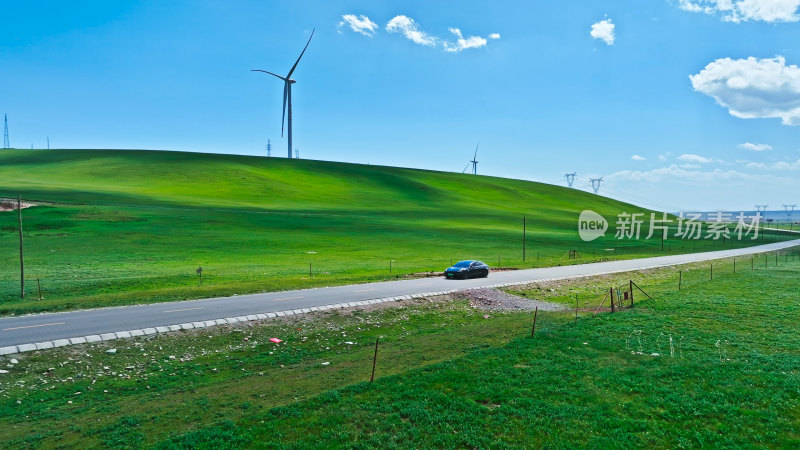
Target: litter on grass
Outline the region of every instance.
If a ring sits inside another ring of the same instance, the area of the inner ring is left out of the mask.
[[[275,343],[279,343],[284,342],[280,339],[276,338],[270,338],[269,341]]]

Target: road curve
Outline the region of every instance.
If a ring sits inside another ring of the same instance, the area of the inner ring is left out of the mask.
[[[93,336],[127,336],[127,330],[139,330],[169,327],[180,329],[178,325],[205,322],[223,318],[248,317],[251,321],[257,315],[261,318],[268,314],[285,311],[315,310],[333,305],[340,307],[350,303],[381,299],[388,300],[396,297],[439,293],[447,291],[587,276],[684,264],[780,250],[800,245],[800,239],[746,248],[689,254],[501,272],[492,273],[489,278],[458,281],[441,278],[428,278],[256,294],[174,302],[10,317],[0,319],[0,354],[15,353],[15,347],[20,345],[19,352],[37,348],[36,344],[60,340],[61,345],[69,345],[69,338]],[[50,348],[51,343],[38,348]]]

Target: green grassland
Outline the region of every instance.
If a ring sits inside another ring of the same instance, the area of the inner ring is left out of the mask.
[[[797,334],[800,258],[796,252],[737,260],[715,261],[713,281],[708,263],[526,286],[515,293],[572,307],[577,296],[580,310],[539,312],[535,337],[530,338],[531,312],[489,312],[470,307],[465,299],[442,297],[347,311],[316,313],[300,317],[49,350],[20,355],[15,365],[5,356],[0,363],[9,372],[0,376],[0,444],[3,448],[101,446],[113,448],[358,447],[701,447],[796,447],[800,440],[800,339]],[[654,298],[649,300],[637,292],[636,306],[616,313],[592,314],[610,286],[625,285],[631,278]],[[368,383],[376,337],[381,338],[375,383]],[[285,340],[280,344],[269,343],[270,336]]]
[[[494,266],[519,268],[728,248],[782,238],[777,234],[758,241],[681,241],[671,237],[662,253],[660,240],[620,241],[611,234],[588,244],[578,240],[577,214],[587,208],[605,215],[612,223],[620,212],[648,212],[634,206],[576,190],[532,182],[463,174],[316,161],[156,151],[34,151],[0,150],[0,197],[17,197],[39,204],[23,211],[26,263],[26,298],[20,300],[16,211],[0,212],[0,315],[207,297],[390,279],[444,269],[453,260],[479,258]],[[527,216],[527,260],[522,262],[522,216]],[[564,256],[569,249],[578,250],[582,258],[571,261]],[[200,265],[204,269],[202,286],[195,271]],[[38,278],[44,299],[38,300]]]

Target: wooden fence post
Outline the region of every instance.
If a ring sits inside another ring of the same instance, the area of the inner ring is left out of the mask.
[[[376,340],[374,354],[372,370],[370,381],[371,384],[374,380],[378,350],[379,340],[379,336]]]
[[[611,310],[613,314],[615,311],[614,296],[613,287],[610,288],[610,292]]]
[[[633,285],[633,284],[632,280],[629,280],[629,289],[631,298],[630,299],[630,306],[633,307],[634,305]]]
[[[538,313],[538,306],[536,306],[535,309],[534,317],[533,322],[531,334],[531,337],[534,337],[536,324],[536,321]]]

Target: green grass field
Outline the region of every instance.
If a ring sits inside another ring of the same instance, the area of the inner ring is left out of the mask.
[[[530,338],[531,312],[485,312],[457,299],[421,300],[369,310],[321,313],[254,324],[70,347],[20,355],[17,365],[2,357],[0,364],[9,371],[0,380],[0,446],[5,448],[104,447],[116,448],[357,447],[721,447],[796,447],[800,442],[800,339],[797,334],[800,257],[796,253],[757,257],[752,271],[749,259],[739,259],[735,274],[732,260],[716,261],[712,282],[709,263],[535,285],[517,293],[573,307],[576,294],[580,311],[539,312],[536,337]],[[591,316],[607,287],[625,284],[632,278],[655,299],[638,298],[635,308]],[[376,383],[368,384],[375,337],[381,337]],[[277,346],[267,339],[277,336],[285,341]],[[678,292],[678,270],[683,284]]]
[[[429,271],[442,271],[453,260],[479,258],[494,266],[519,268],[719,249],[779,239],[779,234],[756,242],[667,240],[662,254],[660,240],[619,241],[612,234],[587,244],[578,239],[577,216],[584,208],[597,211],[613,222],[619,212],[645,211],[637,207],[575,190],[532,182],[462,174],[302,160],[152,151],[34,151],[4,150],[0,152],[0,197],[17,197],[40,204],[23,211],[26,263],[26,298],[20,300],[16,211],[0,212],[0,311],[2,315],[195,298],[381,280]],[[522,262],[522,216],[527,216],[527,260]],[[570,260],[564,254],[571,249],[578,250],[582,259]],[[204,269],[202,286],[195,271],[200,265]],[[43,301],[38,299],[37,278],[42,288]]]

